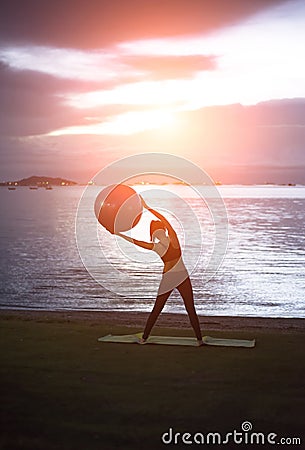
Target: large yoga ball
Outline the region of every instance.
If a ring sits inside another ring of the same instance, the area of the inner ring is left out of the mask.
[[[117,185],[112,185],[105,188],[100,192],[96,198],[94,208],[96,217],[101,225],[111,232],[120,232],[129,230],[135,226],[140,220],[143,209],[141,199],[134,189],[126,185],[119,184]]]

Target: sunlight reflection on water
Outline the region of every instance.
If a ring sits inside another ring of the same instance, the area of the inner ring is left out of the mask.
[[[75,218],[78,202],[85,187],[78,186],[66,188],[57,187],[50,191],[42,190],[32,191],[27,188],[20,188],[12,192],[0,187],[1,207],[0,245],[1,250],[0,307],[9,307],[55,309],[127,310],[148,311],[152,307],[162,269],[162,263],[146,251],[139,251],[126,242],[117,241],[102,230],[98,230],[102,245],[107,247],[107,254],[116,270],[103,274],[111,282],[117,282],[118,271],[130,277],[130,285],[124,283],[125,296],[118,296],[99,285],[86,271],[78,254],[75,237]],[[224,197],[229,219],[229,243],[225,259],[217,274],[208,283],[204,283],[204,268],[211,253],[214,229],[208,208],[203,208],[198,199],[183,186],[173,186],[173,190],[178,196],[187,197],[204,231],[200,244],[202,251],[199,261],[191,276],[194,289],[196,306],[199,314],[280,317],[305,317],[305,187],[220,186],[219,190]],[[170,312],[184,312],[184,306],[178,294],[174,292],[164,310]],[[196,250],[197,236],[192,233],[192,216],[183,218],[189,222],[188,251]],[[173,210],[178,218],[182,207],[178,199],[173,199],[171,205],[166,205],[165,199],[160,199],[160,206]],[[140,238],[148,240],[147,226],[149,222],[149,216],[133,234]],[[177,221],[172,218],[184,246],[184,237]],[[93,200],[101,188],[92,186]],[[103,270],[96,255],[96,270]],[[184,254],[187,263],[189,255]],[[125,254],[129,256],[127,264]]]

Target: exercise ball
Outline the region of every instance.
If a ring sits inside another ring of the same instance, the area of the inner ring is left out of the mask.
[[[143,208],[140,196],[136,192],[134,189],[126,185],[119,184],[105,187],[97,196],[95,202],[94,209],[96,217],[101,225],[111,232],[120,232],[129,230],[135,226],[140,220]]]

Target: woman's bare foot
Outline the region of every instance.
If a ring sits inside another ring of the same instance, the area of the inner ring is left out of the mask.
[[[200,341],[198,338],[197,343],[198,348],[199,346],[203,346],[204,344],[203,340],[201,339]]]

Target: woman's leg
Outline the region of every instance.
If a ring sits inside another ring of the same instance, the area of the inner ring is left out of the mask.
[[[202,336],[200,328],[199,320],[195,309],[193,295],[192,285],[189,277],[187,277],[182,283],[177,286],[177,288],[183,299],[185,307],[187,311],[190,321],[195,333],[197,340],[200,341],[202,340]]]
[[[158,295],[155,302],[154,306],[149,316],[144,330],[143,337],[144,340],[148,338],[153,327],[165,304],[172,291],[168,291],[170,292],[163,293]]]

